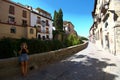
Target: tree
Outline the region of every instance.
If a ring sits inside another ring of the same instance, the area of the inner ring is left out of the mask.
[[[63,13],[61,8],[58,13],[55,9],[54,13],[53,24],[55,26],[56,30],[60,32],[63,31]]]
[[[55,20],[53,22],[53,26],[56,26],[56,19],[57,11],[55,9],[54,14],[53,20]]]
[[[54,40],[55,39],[57,39],[61,41],[63,40],[63,33],[64,35],[63,30],[63,13],[61,8],[58,13],[55,9],[54,13],[53,24],[56,29],[57,30],[53,31]]]
[[[82,43],[80,38],[74,34],[69,34],[71,35],[68,35],[64,41],[64,44],[67,46],[71,46],[76,45]]]
[[[59,16],[58,15],[59,19],[59,29],[63,31],[63,14],[62,9],[60,9],[58,14]]]

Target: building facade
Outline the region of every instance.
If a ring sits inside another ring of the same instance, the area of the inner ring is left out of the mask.
[[[95,40],[95,42],[99,47],[109,51],[111,53],[118,55],[120,55],[120,0],[95,0],[94,10],[93,10],[92,14],[94,21],[93,25],[90,30],[90,39]],[[94,33],[91,33],[92,32]]]
[[[27,7],[30,9],[31,13],[30,16],[31,14],[31,25],[30,23],[31,26],[36,28],[37,32],[36,35],[38,39],[47,40],[51,40],[53,37],[52,32],[52,28],[53,26],[52,25],[53,21],[50,13],[46,12],[46,11],[39,8],[38,10],[36,9],[31,8],[33,7]]]
[[[9,0],[0,0],[0,12],[1,10],[0,15],[0,38],[8,37],[13,38],[18,38],[16,39],[23,38],[27,38],[29,39],[34,38],[38,38],[44,40],[48,39],[52,39],[53,38],[52,31],[52,27],[53,27],[52,25],[53,21],[51,15],[51,14],[46,11],[39,8],[39,10],[31,9],[33,8],[29,6],[25,6],[19,3],[16,3]]]
[[[28,9],[24,6],[20,4],[12,2],[13,1],[7,0],[0,0],[0,12],[1,10],[0,15],[0,38],[6,37],[15,38],[36,38],[36,29],[31,27],[30,26],[30,10]]]
[[[77,33],[74,29],[74,25],[69,21],[63,21],[63,30],[64,30],[66,34],[76,34],[77,36]]]

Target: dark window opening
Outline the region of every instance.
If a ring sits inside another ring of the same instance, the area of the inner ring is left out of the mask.
[[[38,38],[39,39],[41,39],[41,35],[39,33]]]
[[[49,35],[45,36],[48,38],[46,39],[49,39]]]
[[[46,26],[49,26],[49,23],[47,19],[46,22]]]
[[[16,29],[17,28],[13,27],[10,29],[10,33],[16,33]]]
[[[43,40],[45,40],[45,36],[43,36]]]

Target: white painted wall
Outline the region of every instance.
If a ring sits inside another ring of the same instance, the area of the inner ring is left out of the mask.
[[[34,25],[39,26],[37,25],[41,26],[41,31],[46,30],[46,26],[44,27],[40,24],[35,23],[37,22],[37,17],[40,16],[41,20],[45,20],[44,21],[48,20],[49,24],[49,28],[48,26],[49,30],[49,34],[46,33],[37,33],[38,36],[40,34],[42,39],[42,36],[45,36],[46,38],[46,35],[49,35],[49,38],[52,39],[53,37],[52,32],[52,28],[53,26],[52,25],[53,21],[44,17],[41,16],[34,13],[31,13],[31,26],[36,26]]]

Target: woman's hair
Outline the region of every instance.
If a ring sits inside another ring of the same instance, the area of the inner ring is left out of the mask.
[[[21,45],[21,47],[25,46],[27,48],[28,47],[26,42],[22,42]]]

